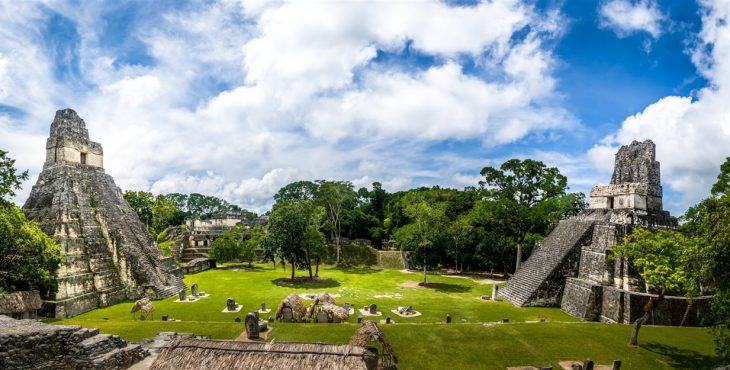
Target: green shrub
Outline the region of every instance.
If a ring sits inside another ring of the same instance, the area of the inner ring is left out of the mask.
[[[351,242],[351,241],[345,240],[341,241],[340,256],[340,266],[348,267],[355,266],[373,266],[378,263],[377,250],[371,247],[364,245]],[[333,242],[327,245],[327,252],[325,257],[322,262],[326,264],[335,264],[337,255],[336,246]]]
[[[378,261],[377,265],[381,268],[396,269],[404,269],[405,267],[402,260],[400,251],[378,251]]]

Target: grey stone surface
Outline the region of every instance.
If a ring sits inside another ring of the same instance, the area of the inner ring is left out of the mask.
[[[105,334],[99,334],[99,329],[85,329],[78,326],[50,325],[33,320],[16,320],[0,315],[0,368],[21,370],[30,369],[126,369],[148,355],[147,351],[138,345],[128,343],[116,336]]]
[[[163,265],[161,252],[134,211],[124,199],[121,192],[111,177],[104,172],[101,145],[89,141],[84,121],[71,109],[58,111],[51,127],[51,135],[48,140],[44,167],[23,208],[28,218],[37,222],[45,232],[56,240],[62,248],[63,260],[56,274],[60,290],[47,301],[46,313],[56,317],[70,317],[95,308],[110,305],[126,299],[137,299],[147,293],[157,298],[164,298],[176,293],[182,285],[179,278],[169,273]]]
[[[630,145],[622,146],[615,155],[615,162],[614,171],[611,180],[611,184],[638,183],[643,183],[651,185],[660,186],[660,164],[655,158],[656,147],[652,140],[647,140],[643,142],[633,141]]]

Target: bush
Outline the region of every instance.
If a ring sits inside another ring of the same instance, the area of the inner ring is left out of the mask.
[[[361,266],[372,266],[378,264],[378,260],[377,251],[373,248],[369,246],[352,242],[348,240],[341,240],[340,259],[340,266],[346,267]],[[335,264],[336,256],[336,246],[333,242],[327,245],[327,252],[322,262],[326,264]]]

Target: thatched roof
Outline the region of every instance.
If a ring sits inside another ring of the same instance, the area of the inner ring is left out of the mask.
[[[306,316],[307,310],[302,299],[296,293],[292,293],[284,299],[283,299],[277,308],[275,315],[275,318],[278,319],[282,316],[282,309],[286,306],[291,307],[293,316],[296,320],[300,320]]]
[[[323,303],[321,304],[328,303],[335,304],[335,301],[333,296],[326,292],[321,292],[323,293],[319,293],[316,297],[316,301],[319,303]]]
[[[318,343],[290,343],[284,342],[270,343],[226,341],[186,338],[179,338],[170,343],[168,347],[163,350],[151,366],[150,370],[170,370],[203,369],[209,370],[228,369],[240,370],[247,369],[313,369],[317,370],[358,369],[368,370],[377,368],[377,355],[363,347],[348,345],[338,345]]]
[[[18,292],[0,294],[0,313],[21,313],[40,309],[42,302],[38,291],[22,291]]]
[[[381,343],[384,351],[383,356],[389,356],[393,363],[397,363],[398,359],[392,347],[383,333],[373,321],[364,321],[361,327],[351,338],[349,342],[349,345],[365,347],[370,341],[377,341]]]

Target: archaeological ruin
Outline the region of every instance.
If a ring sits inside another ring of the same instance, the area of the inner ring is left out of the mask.
[[[96,308],[147,295],[153,298],[164,298],[175,294],[185,286],[173,272],[175,265],[172,258],[163,258],[160,250],[135,212],[124,199],[121,191],[103,168],[103,150],[100,144],[89,140],[89,134],[84,121],[71,109],[56,111],[46,146],[46,162],[23,208],[28,218],[37,222],[43,230],[61,245],[63,259],[57,273],[58,291],[43,304],[47,315],[62,318],[73,316]]]
[[[620,148],[616,155],[614,172],[610,184],[605,186],[595,186],[590,193],[590,207],[576,217],[560,221],[536,247],[530,256],[499,293],[501,297],[517,306],[559,306],[565,311],[583,320],[625,323],[633,322],[644,314],[643,308],[653,295],[647,292],[644,283],[637,273],[625,260],[609,258],[612,248],[635,227],[643,227],[652,230],[677,228],[677,220],[662,208],[662,189],[660,181],[660,164],[655,158],[655,145],[650,139],[641,143],[636,141]],[[665,325],[679,325],[688,302],[682,297],[666,297],[665,302],[658,306],[653,316],[654,323]],[[696,299],[688,321],[689,325],[698,325],[698,312],[706,308],[709,296]]]

